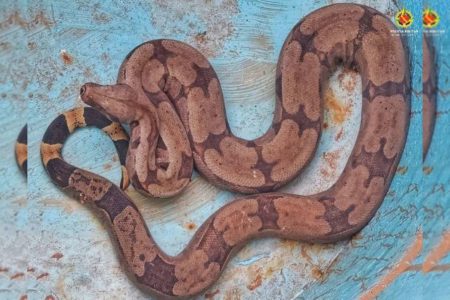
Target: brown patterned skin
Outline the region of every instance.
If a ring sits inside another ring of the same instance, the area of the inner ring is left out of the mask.
[[[423,110],[423,160],[425,160],[432,139],[436,118],[436,107],[437,85],[437,77],[435,61],[435,51],[433,46],[431,37],[424,34],[423,39]]]
[[[27,176],[27,158],[28,154],[27,143],[27,125],[25,125],[21,130],[18,136],[15,146],[15,155],[17,164],[22,172]]]
[[[43,158],[50,176],[62,179],[57,184],[69,190],[74,190],[85,195],[84,199],[105,214],[110,223],[126,268],[140,287],[161,297],[188,297],[199,293],[213,284],[219,277],[230,257],[251,239],[267,236],[273,236],[307,242],[329,243],[348,238],[365,226],[374,215],[384,198],[396,170],[405,142],[408,129],[410,112],[409,69],[405,48],[401,39],[389,33],[394,27],[386,17],[371,8],[350,4],[338,4],[322,8],[308,15],[293,28],[282,48],[277,73],[277,107],[272,128],[262,138],[249,142],[233,137],[227,127],[219,83],[212,68],[198,52],[180,42],[161,40],[145,43],[131,52],[121,69],[118,86],[85,85],[82,89],[83,100],[122,121],[130,122],[137,135],[131,138],[132,151],[138,151],[138,138],[146,140],[145,150],[152,154],[164,148],[153,139],[156,133],[144,131],[163,127],[158,110],[160,105],[175,107],[186,130],[197,166],[204,175],[221,185],[231,184],[232,189],[240,191],[265,190],[275,188],[291,178],[305,165],[314,151],[319,137],[322,112],[321,87],[339,63],[355,69],[361,74],[363,100],[360,130],[352,153],[339,179],[330,189],[315,195],[307,196],[279,193],[262,193],[238,198],[213,214],[198,230],[186,248],[177,256],[168,256],[155,243],[139,211],[130,198],[115,185],[101,177],[69,165],[59,157],[43,151]],[[46,134],[49,139],[54,133],[54,126],[50,125]],[[164,156],[170,163],[177,153]],[[149,166],[157,165],[157,159],[151,157]],[[50,166],[55,159],[59,163],[58,169]],[[255,170],[255,176],[246,177]],[[163,138],[165,146],[171,144]],[[158,168],[147,171],[156,173]]]

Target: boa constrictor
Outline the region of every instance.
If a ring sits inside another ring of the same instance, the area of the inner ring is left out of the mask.
[[[126,161],[126,168],[135,187],[142,192],[167,196],[174,193],[168,186],[180,191],[189,181],[192,157],[198,170],[213,183],[240,192],[259,192],[253,195],[242,196],[221,208],[206,220],[183,251],[178,256],[168,256],[155,243],[137,207],[121,189],[106,179],[66,163],[61,156],[61,148],[68,135],[77,127],[89,125],[87,110],[76,110],[57,118],[46,131],[41,148],[43,163],[53,181],[62,188],[78,193],[84,201],[105,214],[117,242],[119,251],[128,271],[142,289],[164,297],[185,297],[197,294],[209,287],[217,280],[232,255],[251,239],[266,236],[272,236],[308,242],[329,243],[348,238],[365,226],[373,216],[385,197],[402,153],[408,131],[410,108],[409,68],[406,50],[401,38],[392,34],[393,24],[381,13],[369,7],[351,4],[336,4],[315,11],[305,17],[290,32],[281,51],[276,74],[276,108],[272,126],[264,136],[253,141],[246,141],[233,136],[227,124],[220,85],[213,68],[199,52],[183,43],[170,40],[155,40],[140,45],[127,56],[119,72],[118,84],[111,86],[87,84],[81,88],[82,99],[112,118],[131,125],[131,138]],[[308,163],[315,151],[321,130],[322,112],[321,88],[339,64],[356,69],[361,74],[363,103],[360,130],[352,153],[339,179],[331,188],[315,195],[307,196],[272,192],[264,193],[285,184]],[[114,141],[125,140],[123,132],[116,125],[108,129]]]

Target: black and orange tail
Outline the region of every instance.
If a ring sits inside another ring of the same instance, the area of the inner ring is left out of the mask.
[[[25,125],[20,132],[16,142],[15,148],[16,160],[19,167],[24,173],[26,176],[27,174],[27,125]]]
[[[99,128],[107,134],[113,140],[119,159],[122,169],[122,177],[120,185],[121,189],[126,189],[129,184],[129,178],[125,167],[125,163],[129,140],[128,134],[120,124],[112,121],[99,111],[89,107],[80,107],[68,111],[60,115],[50,124],[45,133],[41,145],[41,156],[43,164],[48,173],[54,182],[63,189],[69,185],[69,178],[73,171],[77,168],[69,164],[62,159],[61,151],[64,143],[67,139],[76,129],[91,126]]]

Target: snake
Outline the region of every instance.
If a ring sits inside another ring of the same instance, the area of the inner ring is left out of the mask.
[[[27,176],[27,159],[28,155],[27,138],[27,125],[24,125],[21,130],[17,138],[15,146],[15,154],[16,162],[22,172]]]
[[[139,210],[127,194],[118,186],[100,175],[76,167],[63,160],[61,150],[66,139],[75,128],[87,125],[86,108],[61,115],[49,125],[42,140],[41,155],[44,167],[57,186],[80,196],[81,201],[104,215],[126,272],[139,288],[157,297],[171,298],[188,297],[201,293],[217,281],[232,256],[251,240],[269,236],[311,243],[331,243],[350,238],[368,224],[382,203],[397,169],[406,142],[410,116],[410,74],[407,48],[403,38],[391,32],[396,28],[385,15],[370,7],[354,4],[334,4],[311,12],[293,27],[282,46],[275,76],[276,104],[272,125],[262,137],[249,141],[234,136],[228,126],[219,79],[206,58],[198,51],[182,42],[164,39],[150,41],[140,45],[127,55],[119,70],[118,81],[115,85],[84,84],[80,90],[82,100],[115,122],[130,124],[130,137],[124,170],[133,186],[142,193],[170,195],[176,190],[182,190],[189,180],[191,164],[213,184],[243,193],[216,211],[199,227],[186,247],[176,256],[167,255],[154,240]],[[308,164],[316,150],[322,128],[324,86],[339,65],[355,70],[360,74],[362,82],[362,102],[361,121],[354,147],[340,176],[330,188],[317,194],[305,196],[272,191],[290,180]],[[118,124],[113,131],[120,132]]]
[[[425,34],[424,34],[422,39],[423,53],[423,69],[422,73],[423,83],[423,119],[422,123],[423,131],[423,144],[422,146],[423,160],[425,160],[427,154],[430,146],[434,130],[436,119],[436,108],[437,86],[437,75],[435,63],[436,57],[431,37]]]

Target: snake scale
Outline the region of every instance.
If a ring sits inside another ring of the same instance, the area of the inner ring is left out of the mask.
[[[231,256],[251,239],[272,236],[308,242],[330,243],[351,237],[368,223],[382,203],[395,173],[406,140],[410,115],[409,65],[404,43],[400,37],[390,34],[394,27],[387,17],[369,7],[353,4],[336,4],[316,10],[305,17],[291,30],[281,50],[276,73],[276,107],[272,125],[265,135],[253,141],[242,140],[232,134],[227,123],[220,83],[211,65],[198,51],[183,43],[171,40],[154,40],[138,46],[127,56],[120,69],[117,84],[108,86],[89,83],[80,88],[83,101],[109,116],[112,120],[131,124],[130,141],[125,159],[126,135],[118,123],[103,120],[90,108],[76,109],[59,116],[47,129],[41,147],[41,156],[47,172],[57,185],[80,196],[81,200],[105,214],[127,270],[140,288],[162,297],[188,297],[204,291],[218,279]],[[76,128],[93,125],[108,133],[115,143],[124,168],[122,187],[130,180],[136,189],[146,194],[167,197],[179,192],[189,183],[193,162],[201,174],[216,185],[239,192],[256,194],[239,197],[218,210],[203,223],[184,250],[176,256],[168,256],[155,243],[138,209],[133,202],[119,187],[102,177],[71,165],[62,159],[61,150],[65,140]],[[322,98],[323,86],[338,65],[357,70],[361,76],[363,98],[361,124],[354,148],[340,177],[332,187],[315,195],[308,196],[271,192],[296,176],[310,161],[316,150],[321,132],[323,103]]]

